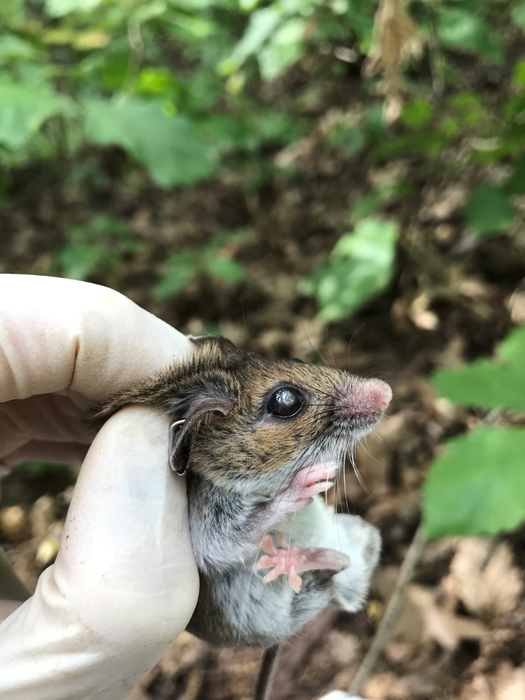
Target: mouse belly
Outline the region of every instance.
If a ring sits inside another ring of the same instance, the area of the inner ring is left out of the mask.
[[[249,559],[223,570],[201,572],[201,587],[198,604],[187,630],[216,646],[273,646],[293,634],[328,605],[333,605],[351,612],[358,610],[366,598],[371,575],[377,563],[380,546],[380,539],[377,530],[356,516],[335,514],[332,508],[327,508],[321,498],[316,498],[311,505],[289,516],[271,530],[276,539],[281,535],[289,542],[300,547],[321,547],[342,552],[350,561],[348,567],[339,572],[305,571],[301,574],[302,582],[298,592],[293,591],[284,575],[265,583],[264,578],[269,570],[253,568],[262,553],[258,546]]]
[[[221,572],[212,579],[207,575],[201,576],[201,588],[197,607],[187,630],[213,645],[226,647],[239,646],[270,647],[282,641],[299,630],[302,626],[330,603],[331,597],[329,581],[319,582],[309,573],[304,577],[301,591],[297,594],[289,587],[285,577],[265,585],[262,572],[254,572],[245,566],[227,573]]]

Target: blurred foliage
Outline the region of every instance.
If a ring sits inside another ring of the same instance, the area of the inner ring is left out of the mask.
[[[142,246],[132,235],[127,226],[121,221],[107,215],[97,215],[88,224],[74,227],[67,233],[67,242],[60,252],[57,261],[57,271],[69,278],[82,280],[86,280],[97,268],[102,268],[107,275],[117,267],[123,256],[139,252]]]
[[[373,21],[364,1],[353,2],[351,13],[349,1],[284,0],[260,7],[258,1],[216,0],[154,0],[138,2],[55,0],[28,3],[12,0],[0,8],[3,29],[0,41],[0,159],[9,166],[40,157],[75,156],[86,143],[117,144],[145,168],[160,186],[187,185],[213,175],[219,166],[218,156],[234,149],[251,151],[268,141],[286,142],[297,137],[301,130],[300,118],[291,124],[288,114],[262,108],[244,88],[255,73],[272,80],[303,56],[310,46],[318,45],[329,37],[354,35],[366,43]],[[48,128],[50,120],[57,122],[56,128]]]
[[[424,519],[427,535],[431,537],[492,534],[515,528],[525,519],[525,433],[524,429],[482,426],[467,434],[448,441],[443,454],[433,465],[425,487]],[[490,409],[512,409],[525,412],[525,396],[523,390],[525,383],[525,327],[513,331],[499,347],[496,358],[479,360],[468,366],[436,372],[434,385],[439,394],[449,400]]]
[[[504,232],[508,230],[514,219],[515,213],[515,208],[509,197],[509,193],[503,187],[483,186],[473,190],[465,206],[465,215],[469,226],[473,232],[479,235],[484,235]]]
[[[153,290],[154,297],[158,300],[169,298],[186,287],[196,277],[202,275],[227,284],[242,282],[245,278],[244,268],[233,257],[239,246],[253,239],[250,232],[241,231],[233,234],[219,234],[212,238],[205,246],[198,250],[180,250],[172,253],[166,261],[161,279]]]
[[[302,284],[304,293],[315,295],[320,309],[319,318],[323,321],[334,321],[349,315],[360,307],[369,299],[383,290],[388,284],[392,274],[397,234],[397,227],[394,223],[385,221],[376,217],[368,217],[358,223],[353,232],[342,236],[331,253],[329,261],[317,270]]]
[[[525,413],[525,394],[523,390],[525,386],[525,328],[517,328],[500,345],[495,359],[481,359],[469,365],[437,372],[434,377],[434,385],[438,393],[449,400],[469,405],[476,405],[491,409],[514,409]]]
[[[313,125],[299,98],[283,109],[270,105],[257,88],[263,81],[275,81],[295,64],[311,56],[324,56],[334,77],[344,69],[336,51],[350,44],[354,62],[371,49],[376,4],[358,0],[147,0],[7,0],[0,9],[0,165],[7,169],[40,159],[78,160],[90,143],[99,147],[118,146],[161,187],[188,186],[228,169],[244,170],[250,161],[253,175],[245,184],[258,189],[277,167],[264,149],[288,146],[307,134]],[[412,155],[446,167],[463,169],[503,162],[512,170],[504,183],[483,182],[472,191],[465,207],[465,218],[472,233],[483,236],[508,232],[515,218],[514,196],[525,193],[524,129],[525,97],[525,60],[516,60],[507,88],[505,101],[496,114],[479,94],[463,89],[456,63],[461,56],[472,56],[498,67],[505,59],[505,37],[525,29],[525,5],[522,1],[494,3],[465,0],[443,0],[413,5],[414,15],[423,41],[428,40],[425,58],[432,66],[430,82],[407,77],[405,89],[412,98],[405,104],[396,128],[381,123],[380,106],[348,112],[325,133],[324,146],[350,160],[365,157],[373,164],[398,155]],[[321,320],[333,320],[357,309],[360,301],[337,300],[334,288],[330,312],[319,295]],[[373,99],[378,89],[377,77],[363,83]],[[449,157],[461,145],[462,159]],[[326,277],[325,265],[312,278]],[[375,278],[372,269],[362,277]],[[171,267],[181,269],[182,258]],[[368,266],[366,254],[359,265]],[[315,281],[304,286],[312,291]],[[357,295],[364,302],[367,294]]]

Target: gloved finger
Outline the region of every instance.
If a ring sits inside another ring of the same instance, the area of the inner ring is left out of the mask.
[[[83,410],[73,402],[71,397],[61,394],[37,395],[21,400],[16,400],[0,403],[0,459],[7,462],[6,457],[21,448],[28,442],[34,440],[59,443],[66,442],[73,442],[83,444],[87,447],[93,439],[93,435],[83,420]]]
[[[16,610],[21,604],[19,601],[4,600],[0,600],[0,624],[4,620]]]
[[[187,338],[122,295],[110,289],[78,281],[38,276],[18,275],[0,275],[0,298],[3,302],[0,317],[0,401],[26,398],[36,394],[49,394],[68,389],[93,401],[101,400],[170,365],[175,357],[181,358],[191,350],[191,343]]]
[[[168,467],[168,423],[149,409],[132,406],[114,415],[97,435],[83,465],[68,513],[57,561],[40,576],[35,594],[0,625],[0,700],[26,700],[30,697],[42,700],[117,700],[125,698],[148,670],[159,660],[186,625],[194,609],[198,594],[198,576],[192,553],[188,528],[184,480],[175,476]]]

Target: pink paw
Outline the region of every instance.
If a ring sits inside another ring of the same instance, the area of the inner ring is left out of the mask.
[[[286,491],[277,501],[278,508],[283,515],[297,511],[311,504],[315,495],[328,491],[334,484],[328,480],[332,478],[336,475],[338,468],[338,464],[334,462],[320,462],[304,468],[299,471]]]
[[[288,575],[288,583],[295,592],[299,592],[303,579],[299,576],[300,572],[310,570],[333,570],[335,574],[346,568],[350,562],[347,556],[334,550],[321,548],[300,548],[296,546],[290,546],[284,539],[282,535],[276,534],[275,538],[282,549],[275,548],[271,535],[266,535],[261,542],[261,548],[265,553],[254,567],[258,569],[267,568],[271,569],[264,577],[263,582],[267,583],[276,579],[279,575],[284,574]]]

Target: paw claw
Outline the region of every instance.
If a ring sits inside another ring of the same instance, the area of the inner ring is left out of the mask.
[[[268,555],[263,555],[255,565],[256,570],[257,569],[273,567],[274,565],[274,561],[272,557]]]
[[[288,549],[290,547],[289,546],[283,535],[280,533],[275,534],[275,538],[278,544],[284,549]],[[273,542],[272,545],[273,547]]]
[[[302,578],[298,575],[297,574],[293,575],[289,574],[288,578],[288,582],[291,588],[297,593],[299,593],[302,583]]]
[[[276,566],[276,567],[266,574],[263,579],[263,583],[268,583],[278,578],[278,576],[284,573],[279,566]]]
[[[263,552],[274,557],[277,552],[272,539],[271,535],[266,535],[261,542],[260,546]]]

